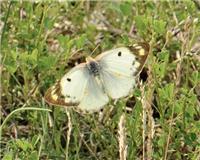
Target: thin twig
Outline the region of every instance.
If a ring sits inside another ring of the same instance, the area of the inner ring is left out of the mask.
[[[98,158],[90,147],[86,142],[84,139],[84,135],[82,134],[80,135],[82,142],[83,140],[83,143],[92,155],[96,160],[100,160]]]

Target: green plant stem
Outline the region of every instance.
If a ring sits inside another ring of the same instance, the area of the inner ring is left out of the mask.
[[[7,22],[10,12],[10,7],[11,9],[12,0],[9,4],[7,13],[5,19],[5,23],[2,31],[1,38],[1,46],[2,44],[3,39],[5,31],[5,30],[7,26]]]
[[[168,151],[170,139],[170,137],[172,133],[172,127],[174,120],[173,118],[174,114],[174,109],[175,107],[174,100],[171,102],[173,102],[172,107],[171,120],[169,127],[169,132],[168,133],[166,145],[164,155],[164,160],[167,160]]]
[[[51,110],[49,109],[40,108],[32,107],[25,107],[27,108],[23,107],[24,108],[20,108],[13,111],[7,116],[3,122],[0,127],[0,141],[2,136],[2,131],[5,124],[11,117],[12,115],[18,112],[26,110],[33,110],[42,111],[46,111],[51,112]]]

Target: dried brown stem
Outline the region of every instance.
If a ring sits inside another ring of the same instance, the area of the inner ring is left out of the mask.
[[[127,150],[126,139],[126,135],[125,120],[125,114],[123,113],[120,118],[120,120],[118,126],[118,130],[119,138],[118,136],[119,146],[119,150],[120,160],[126,160],[127,154]]]
[[[65,156],[66,158],[64,159],[68,160],[68,155],[69,145],[70,139],[72,128],[71,117],[69,112],[68,109],[65,109],[67,115],[68,121],[67,128],[68,126],[67,137],[67,141],[66,145]]]
[[[152,105],[151,105],[153,100],[154,84],[152,76],[152,69],[150,65],[149,66],[149,75],[147,83],[147,86],[148,90],[145,95],[144,87],[141,87],[142,97],[143,115],[143,160],[151,160],[152,158],[153,151],[153,147],[152,142],[154,134],[154,123],[153,114]]]

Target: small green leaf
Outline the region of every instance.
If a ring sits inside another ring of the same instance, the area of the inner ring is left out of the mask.
[[[17,63],[17,56],[16,52],[12,51],[11,50],[11,54],[5,58],[5,60],[4,64],[9,73],[13,74],[14,73],[16,72],[18,66]]]
[[[164,78],[164,75],[165,77],[167,70],[166,71],[167,67],[167,66],[169,59],[169,52],[165,50],[159,53],[158,54],[158,60],[162,62],[158,63],[156,63],[153,67],[156,74],[157,76],[158,74],[159,78],[162,78],[160,79]]]
[[[148,27],[149,29],[148,20],[145,16],[137,15],[139,16],[135,16],[135,23],[136,27],[140,34],[145,35],[145,32],[146,34]]]
[[[122,43],[125,45],[129,45],[130,43],[128,35],[122,35]]]
[[[26,151],[28,149],[32,149],[32,145],[26,140],[22,140],[18,139],[16,141],[17,146],[23,150],[24,151]]]
[[[35,134],[32,138],[31,143],[33,146],[36,146],[40,139],[40,136],[36,135]]]
[[[193,118],[196,112],[194,107],[187,107],[186,114],[187,117],[189,118]]]
[[[197,138],[196,133],[192,132],[191,134],[190,132],[190,137],[192,141],[196,141]]]
[[[158,141],[158,144],[161,148],[162,147],[165,145],[166,141],[166,134],[164,132],[160,137]]]
[[[169,60],[169,51],[167,50],[163,50],[163,51],[157,54],[158,55],[158,59],[164,62],[168,62]]]
[[[157,65],[157,72],[159,76],[161,79],[164,78],[166,71],[165,73],[166,69],[166,66],[164,62]]]
[[[161,35],[165,33],[166,31],[166,22],[162,20],[155,20],[153,23],[153,28],[155,32]]]
[[[38,50],[36,49],[34,49],[31,54],[30,58],[33,63],[36,63],[38,58]]]
[[[192,72],[192,75],[189,77],[191,81],[193,84],[193,85],[197,85],[198,82],[200,82],[200,72],[196,71]]]
[[[40,70],[44,70],[44,71],[48,70],[53,66],[56,64],[56,58],[54,56],[50,55],[48,56],[46,56],[40,57],[38,64],[38,66]]]
[[[45,17],[44,21],[44,25],[46,29],[47,27],[48,29],[53,27],[54,22],[53,24],[54,20],[53,22],[49,17]]]
[[[37,151],[33,151],[29,156],[28,154],[28,160],[34,160],[38,159],[38,152]]]
[[[123,15],[127,16],[132,14],[132,7],[131,3],[127,2],[122,2],[124,3],[120,4],[120,9],[123,14]]]
[[[172,83],[170,83],[165,86],[166,92],[166,94],[169,100],[172,100],[174,95],[174,84]]]
[[[38,54],[38,50],[36,49],[34,49],[30,55],[28,52],[24,52],[19,55],[19,59],[21,63],[25,64],[26,66],[31,65],[36,65],[37,64]]]
[[[67,45],[70,40],[70,37],[66,35],[65,36],[61,35],[59,35],[58,38],[59,44],[60,44],[62,48],[67,49]]]
[[[141,97],[141,91],[137,88],[135,88],[134,91],[134,96],[139,97]]]
[[[18,53],[12,50],[11,53],[11,55],[14,61],[18,60],[17,59]]]
[[[76,40],[76,44],[77,48],[82,48],[86,43],[87,39],[85,34],[83,34],[77,39]]]
[[[174,108],[174,112],[178,114],[182,112],[183,108],[183,100],[181,99],[179,103],[176,103]]]
[[[2,160],[13,160],[14,159],[13,154],[12,152],[9,152],[5,153],[5,155]]]
[[[163,102],[167,100],[170,101],[173,99],[174,93],[174,84],[172,83],[168,83],[170,84],[166,84],[163,88],[159,88],[158,90],[159,96],[162,100],[160,101],[164,101]]]
[[[17,64],[13,62],[14,63],[10,63],[9,65],[6,64],[5,66],[8,71],[8,72],[12,74],[16,72],[17,68]],[[10,62],[11,62],[11,61],[10,60]]]

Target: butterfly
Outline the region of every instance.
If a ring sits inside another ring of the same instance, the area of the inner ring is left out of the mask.
[[[98,111],[109,102],[110,99],[117,99],[128,96],[133,89],[136,84],[136,78],[142,69],[145,63],[149,53],[149,44],[141,42],[127,47],[122,47],[106,51],[95,58],[90,57],[90,56],[86,58],[86,62],[78,65],[73,68],[67,73],[51,87],[46,91],[44,98],[47,103],[60,106],[75,106],[82,110],[91,112]]]

